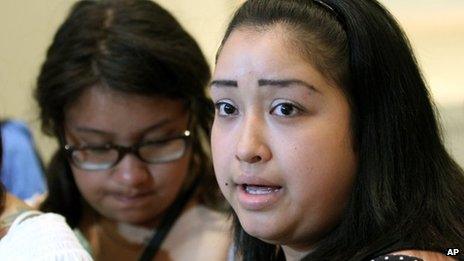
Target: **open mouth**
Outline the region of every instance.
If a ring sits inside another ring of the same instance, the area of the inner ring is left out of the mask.
[[[254,195],[266,195],[272,193],[277,192],[283,187],[279,186],[269,186],[265,185],[249,184],[242,184],[241,186],[244,191],[249,194]]]
[[[285,196],[284,187],[280,186],[276,184],[268,183],[243,183],[237,184],[238,191],[236,195],[239,205],[243,208],[250,211],[263,211],[271,209]]]

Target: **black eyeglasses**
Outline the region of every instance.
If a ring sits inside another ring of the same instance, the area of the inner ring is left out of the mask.
[[[151,164],[167,163],[181,158],[185,153],[190,143],[191,133],[189,130],[185,130],[182,135],[167,138],[158,140],[139,143],[128,147],[114,144],[108,144],[100,146],[84,145],[86,146],[76,146],[67,144],[64,146],[64,150],[71,163],[78,168],[84,170],[107,170],[117,165],[126,154],[131,153],[135,155],[144,162]]]

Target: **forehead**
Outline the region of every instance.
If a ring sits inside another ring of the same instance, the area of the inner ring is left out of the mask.
[[[288,79],[295,79],[304,81],[318,87],[319,91],[323,91],[327,87],[338,87],[337,83],[326,77],[312,62],[311,57],[304,55],[300,45],[291,34],[291,29],[287,26],[278,24],[271,26],[262,28],[250,27],[240,27],[232,32],[223,47],[219,55],[213,77],[213,81],[218,80],[232,80],[237,81],[239,86],[246,86],[259,82],[259,79],[273,79],[277,80]]]
[[[303,64],[312,65],[300,55],[298,47],[290,32],[288,26],[277,24],[272,26],[262,27],[243,26],[236,29],[229,36],[219,54],[216,66],[215,75],[220,78],[224,68],[228,71],[234,70],[237,76],[252,72],[259,75],[264,72],[268,75],[273,72],[282,72],[282,70],[292,70],[294,64]],[[249,70],[254,67],[253,71]]]
[[[65,111],[65,122],[69,125],[84,125],[87,127],[93,127],[115,131],[129,129],[141,129],[156,122],[166,119],[175,119],[185,114],[183,103],[179,101],[157,96],[146,96],[115,91],[105,87],[97,86],[92,86],[85,90],[74,103],[69,106]]]

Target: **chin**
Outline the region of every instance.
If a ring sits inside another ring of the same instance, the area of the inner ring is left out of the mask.
[[[260,229],[256,227],[252,227],[254,228],[252,229],[243,228],[248,234],[265,242],[271,244],[275,244],[279,245],[283,244],[284,240],[284,237],[282,237],[282,233],[278,233],[280,232],[269,228],[264,228]]]
[[[148,226],[150,227],[155,225],[156,223],[156,215],[147,215],[147,213],[125,213],[117,215],[114,218],[116,221],[138,226]]]
[[[247,215],[240,215],[239,217],[240,223],[242,227],[248,234],[265,242],[273,244],[280,244],[283,238],[282,235],[285,235],[286,228],[281,226],[284,225],[278,220],[273,220],[272,218],[260,217],[260,214],[252,213]]]

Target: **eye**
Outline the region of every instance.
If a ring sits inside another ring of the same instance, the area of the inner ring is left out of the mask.
[[[96,145],[94,144],[90,145],[85,145],[80,147],[79,150],[85,151],[89,153],[96,154],[103,154],[113,149],[113,145],[109,143],[107,144]]]
[[[238,113],[238,111],[236,107],[229,102],[224,101],[220,101],[215,104],[216,110],[218,115],[221,116],[226,116],[237,115]]]
[[[281,117],[292,117],[297,115],[302,111],[297,106],[291,103],[287,102],[283,102],[278,104],[271,109],[270,113]]]

